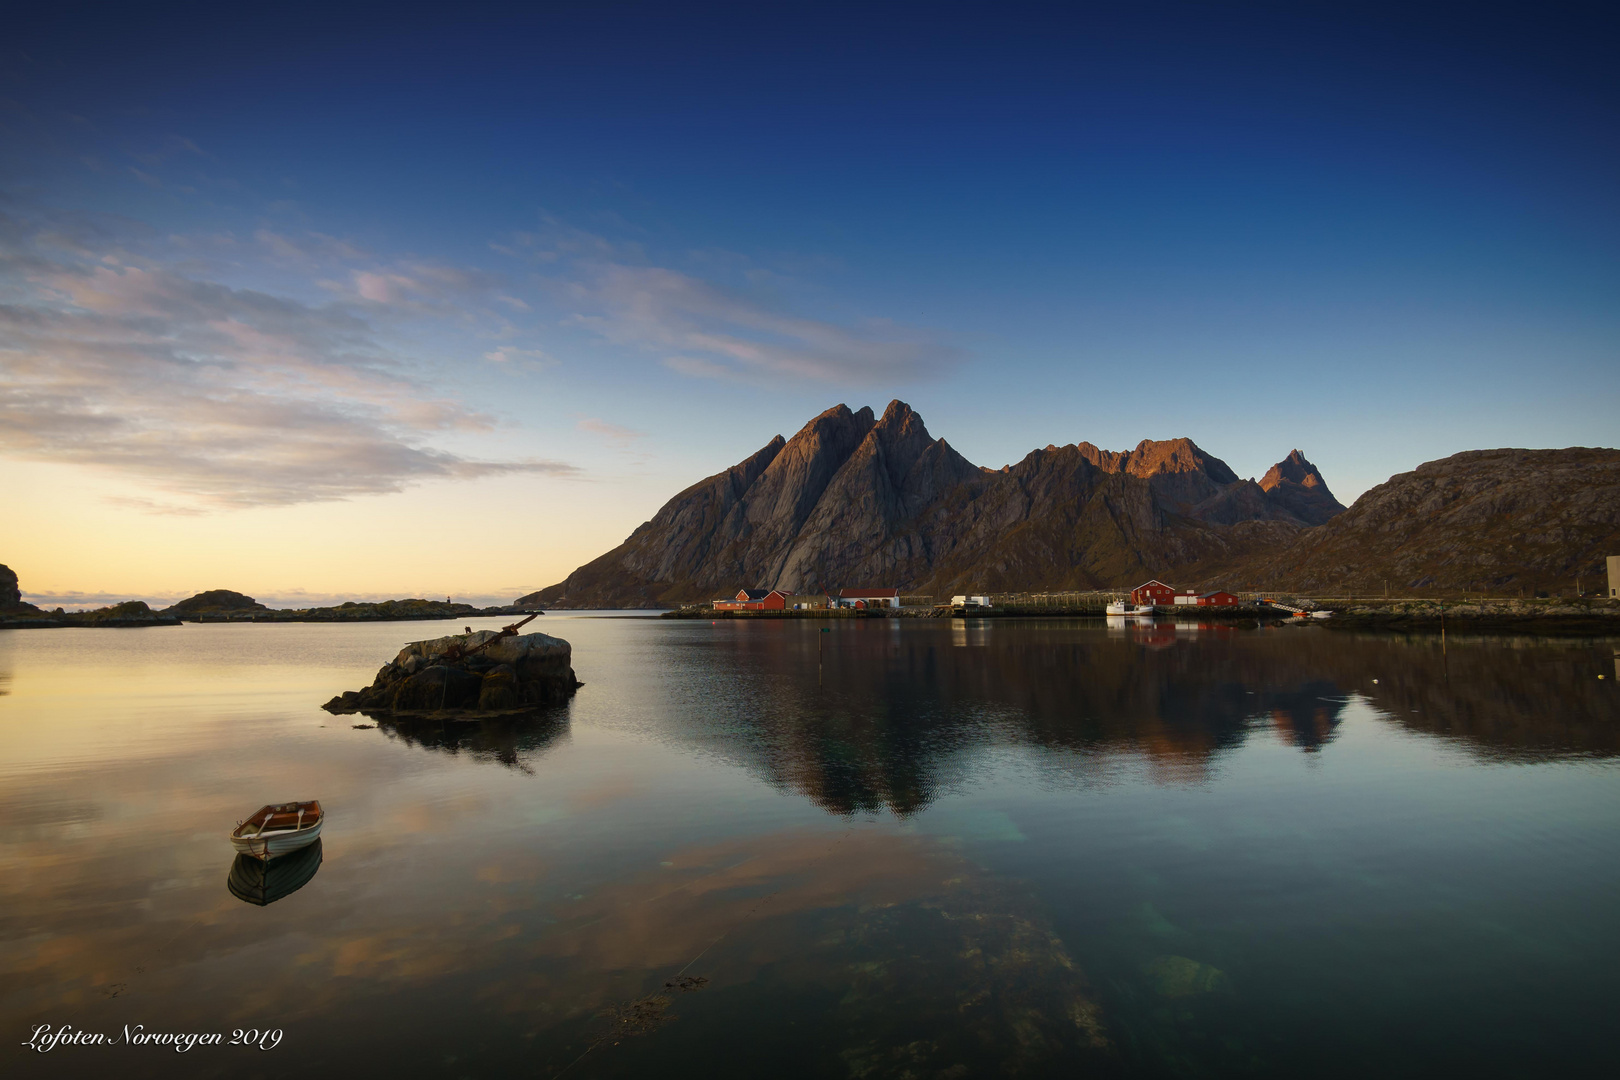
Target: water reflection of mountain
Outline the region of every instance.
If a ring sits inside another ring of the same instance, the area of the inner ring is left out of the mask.
[[[1407,729],[1454,738],[1486,755],[1614,754],[1620,747],[1613,687],[1586,670],[1609,651],[1582,643],[1506,641],[1441,642],[1388,635],[1353,635],[1316,628],[1256,630],[1163,624],[1110,631],[1082,623],[862,623],[817,638],[813,625],[763,622],[720,633],[700,651],[703,708],[685,716],[686,735],[747,763],[833,812],[916,811],[963,773],[970,756],[994,744],[1029,744],[1053,752],[1050,760],[1072,773],[1098,769],[1124,754],[1140,756],[1163,780],[1192,780],[1204,776],[1213,758],[1263,729],[1309,754],[1330,746],[1348,703],[1361,698]]]
[[[260,906],[267,906],[304,887],[315,875],[323,862],[323,845],[319,838],[308,846],[275,859],[265,860],[242,854],[236,856],[227,879],[228,890],[241,901]]]
[[[548,750],[565,737],[569,729],[568,705],[562,704],[517,717],[503,717],[473,722],[414,719],[377,719],[377,728],[387,736],[409,745],[456,755],[464,754],[527,771],[527,760]]]
[[[1345,661],[1360,668],[1344,677],[1390,718],[1408,730],[1449,738],[1469,751],[1491,759],[1529,761],[1568,757],[1608,757],[1620,754],[1620,686],[1605,676],[1616,652],[1612,640],[1573,641],[1526,637],[1450,636],[1445,642],[1436,634],[1418,636],[1334,635],[1334,641],[1345,641]]]

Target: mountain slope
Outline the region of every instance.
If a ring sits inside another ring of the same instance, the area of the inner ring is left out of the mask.
[[[1620,450],[1571,448],[1562,450],[1497,449],[1466,452],[1424,464],[1364,493],[1349,510],[1302,534],[1289,549],[1255,558],[1224,578],[1231,585],[1369,594],[1427,588],[1458,590],[1573,589],[1576,573],[1586,575],[1586,587],[1597,587],[1605,555],[1620,552]]]
[[[1271,495],[1186,439],[1141,443],[1135,450],[1116,454],[1085,443],[1034,451],[1018,464],[998,471],[977,467],[927,430],[921,417],[902,401],[892,401],[882,416],[838,405],[813,419],[790,440],[775,439],[748,460],[681,492],[618,547],[575,571],[565,581],[520,599],[519,603],[561,607],[664,605],[728,594],[741,587],[773,587],[796,592],[878,583],[942,595],[967,589],[1087,588],[1121,584],[1182,566],[1224,567],[1251,555],[1256,548],[1288,542],[1303,523]]]

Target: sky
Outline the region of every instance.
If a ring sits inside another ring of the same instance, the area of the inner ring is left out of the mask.
[[[500,603],[554,582],[619,542],[677,491],[738,461],[836,403],[881,409],[898,396],[974,463],[999,468],[1042,446],[1088,440],[1111,450],[1183,435],[1251,477],[1299,447],[1343,502],[1424,461],[1479,447],[1616,446],[1620,400],[1620,21],[1606,4],[628,5],[93,5],[58,3],[16,12],[0,47],[0,552],[34,602],[73,607],[231,587],[277,606],[411,595]]]

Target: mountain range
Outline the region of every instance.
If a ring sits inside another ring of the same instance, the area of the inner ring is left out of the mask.
[[[1296,450],[1258,482],[1240,479],[1228,465],[1187,439],[1143,442],[1130,452],[1109,452],[1087,443],[1035,450],[1018,463],[995,471],[974,465],[942,439],[932,438],[920,416],[903,402],[893,400],[880,418],[869,408],[833,407],[811,420],[791,440],[778,436],[744,461],[681,491],[616,549],[576,570],[567,580],[519,601],[569,607],[664,605],[723,595],[746,585],[805,591],[871,582],[894,584],[913,592],[1105,587],[1164,566],[1229,561],[1258,547],[1288,542],[1302,529],[1344,512],[1315,467]]]
[[[1185,585],[1237,588],[1371,589],[1386,581],[1400,588],[1544,589],[1601,566],[1603,552],[1620,544],[1620,452],[1600,449],[1475,451],[1424,465],[1365,493],[1348,511],[1297,448],[1257,481],[1244,479],[1189,439],[1146,440],[1130,451],[1106,451],[1088,442],[1041,448],[1002,470],[979,467],[929,432],[917,412],[897,399],[881,415],[839,404],[814,418],[789,440],[777,436],[747,459],[682,491],[615,548],[517,604],[567,608],[669,606],[762,586],[796,592],[880,584],[916,594],[1103,589],[1130,586],[1155,575]]]

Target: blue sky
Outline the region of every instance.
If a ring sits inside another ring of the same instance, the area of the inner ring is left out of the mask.
[[[1086,439],[1112,449],[1187,434],[1247,477],[1301,447],[1345,501],[1393,473],[1466,448],[1615,444],[1620,345],[1620,70],[1615,17],[1601,5],[1184,5],[693,7],[594,5],[414,8],[36,7],[0,52],[0,464],[33,499],[71,501],[77,525],[171,551],[177,535],[334,532],[356,512],[407,523],[451,504],[535,537],[531,577],[434,580],[433,590],[478,593],[552,581],[621,538],[676,490],[737,460],[828,406],[906,400],[974,462],[999,467],[1042,445]],[[112,590],[182,590],[196,558],[128,564],[92,547],[44,558],[33,580],[97,579]],[[310,546],[256,588],[307,588],[330,550]],[[379,568],[364,587],[386,592],[409,585]],[[215,559],[216,577],[269,573]],[[0,532],[11,551],[38,542]]]

